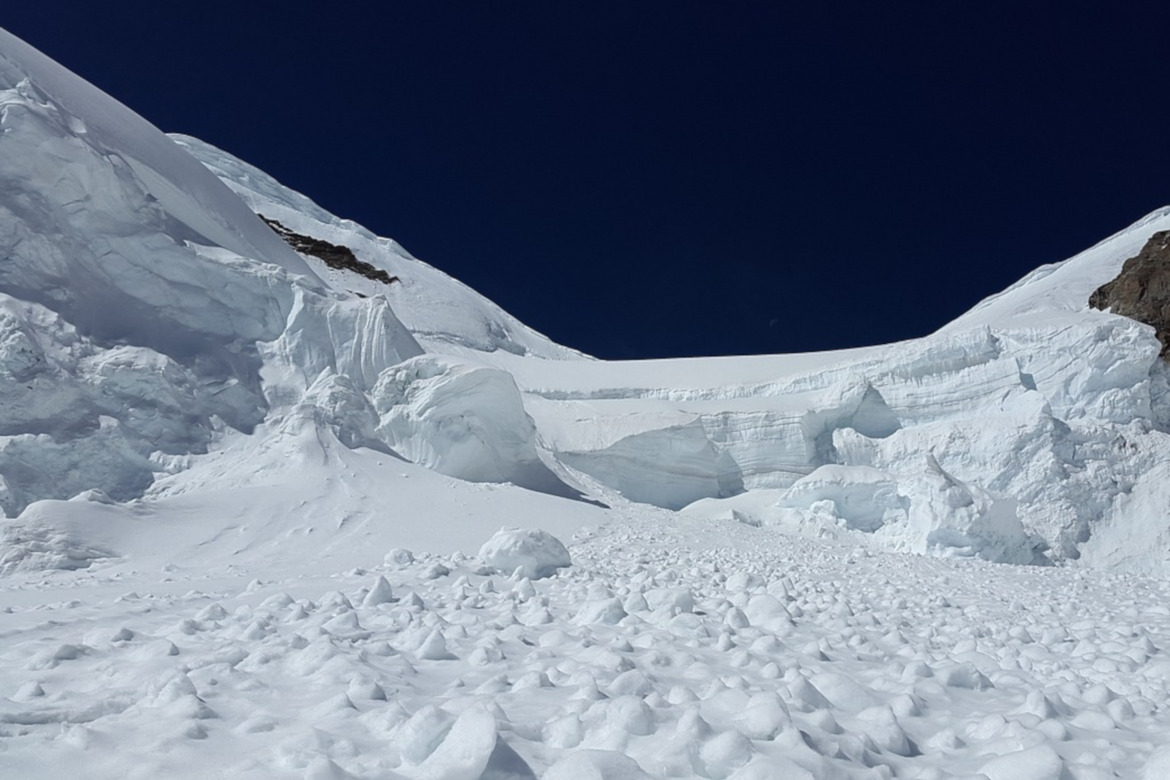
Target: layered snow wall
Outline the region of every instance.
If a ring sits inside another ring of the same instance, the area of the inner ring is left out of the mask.
[[[925,339],[821,358],[794,371],[782,358],[743,358],[751,381],[727,381],[726,365],[696,359],[662,367],[665,375],[690,367],[689,387],[657,385],[642,372],[634,384],[621,384],[635,373],[621,366],[583,366],[573,386],[548,372],[520,370],[521,384],[549,444],[562,461],[628,497],[706,517],[724,517],[796,528],[855,532],[888,549],[925,553],[976,555],[997,561],[1027,563],[1104,555],[1111,561],[1160,559],[1170,552],[1165,514],[1153,507],[1170,505],[1170,494],[1157,474],[1168,453],[1167,374],[1153,330],[1135,321],[1087,309],[1088,295],[1153,233],[1170,225],[1170,213],[1164,210],[1036,279],[1033,298],[1024,284],[975,310],[999,314],[966,316],[967,328],[949,327]],[[1091,541],[1096,528],[1110,529],[1110,540]],[[771,365],[778,377],[761,382]]]

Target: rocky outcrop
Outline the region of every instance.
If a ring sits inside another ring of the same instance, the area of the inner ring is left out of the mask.
[[[325,262],[329,267],[340,270],[346,270],[388,285],[401,280],[396,276],[391,276],[386,272],[358,259],[352,250],[345,246],[337,245],[318,239],[293,232],[277,220],[258,215],[267,224],[287,243],[298,252],[318,258]]]
[[[1161,359],[1170,362],[1170,230],[1154,233],[1138,255],[1125,261],[1121,272],[1116,278],[1097,289],[1089,298],[1089,305],[1096,309],[1108,309],[1112,312],[1152,326],[1162,346]]]

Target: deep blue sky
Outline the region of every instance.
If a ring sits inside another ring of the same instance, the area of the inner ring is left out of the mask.
[[[1165,43],[1170,4],[1007,3],[767,2],[460,2],[168,3],[45,1],[4,5],[0,23],[166,129],[197,135],[263,168],[341,216],[354,219],[477,289],[555,340],[606,358],[785,352],[856,346],[924,335],[1040,264],[1061,260],[1170,201],[1170,60]]]

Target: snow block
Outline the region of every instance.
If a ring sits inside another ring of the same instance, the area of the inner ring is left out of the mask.
[[[423,762],[415,768],[406,770],[406,775],[414,780],[478,780],[484,773],[497,746],[497,726],[494,716],[483,706],[474,706],[459,715],[444,738]]]
[[[392,736],[391,742],[398,750],[404,761],[414,764],[421,763],[434,752],[447,736],[453,727],[455,720],[450,714],[432,705],[425,705],[397,728]]]
[[[1054,749],[1046,743],[1032,748],[1003,755],[988,761],[978,771],[991,780],[1061,780],[1064,772],[1064,763]]]
[[[527,530],[505,527],[492,536],[480,549],[477,556],[484,564],[503,574],[510,574],[519,569],[524,577],[536,579],[552,576],[557,570],[571,565],[571,557],[563,543],[550,533],[539,529]]]
[[[866,466],[847,466],[831,464],[822,466],[798,480],[784,493],[779,502],[779,506],[810,510],[815,502],[832,501],[835,514],[842,519],[847,528],[871,533],[889,522],[904,522],[909,499],[899,495],[896,480],[883,471]]]
[[[474,482],[508,482],[542,492],[574,497],[578,495],[541,462],[536,450],[536,425],[526,412],[515,379],[505,371],[454,358],[424,354],[383,370],[372,392],[374,406],[381,417],[376,434],[395,451],[410,460],[447,475]]]
[[[1162,745],[1151,754],[1144,764],[1141,771],[1140,780],[1163,780],[1170,777],[1170,745]]]
[[[364,598],[362,603],[364,607],[373,607],[378,605],[395,601],[393,595],[392,588],[384,576],[379,575],[373,586]]]
[[[745,486],[739,467],[731,457],[714,446],[701,423],[694,423],[632,434],[603,449],[583,452],[560,452],[557,457],[566,464],[587,474],[632,500],[672,509],[680,509],[697,500],[707,497],[725,497],[741,492]]]
[[[579,625],[591,625],[595,624],[614,625],[627,616],[620,600],[616,598],[592,600],[585,602],[573,620]]]

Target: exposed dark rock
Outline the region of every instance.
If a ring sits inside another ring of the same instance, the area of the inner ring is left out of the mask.
[[[386,272],[358,259],[351,249],[345,246],[337,245],[318,239],[293,232],[277,220],[268,218],[261,214],[260,218],[267,224],[287,243],[298,252],[315,257],[323,261],[331,268],[353,272],[362,276],[388,285],[401,280],[396,276],[391,276]]]
[[[1154,233],[1137,256],[1126,260],[1121,272],[1114,280],[1103,285],[1090,296],[1089,305],[1096,309],[1110,309],[1113,313],[1131,318],[1154,327],[1157,337],[1163,346],[1160,357],[1170,363],[1170,230]]]

